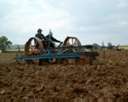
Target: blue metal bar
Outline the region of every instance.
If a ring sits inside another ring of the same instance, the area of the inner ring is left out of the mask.
[[[49,52],[49,53],[35,56],[17,56],[16,59],[17,61],[21,61],[32,60],[50,60],[54,58],[57,59],[61,59],[59,60],[64,59],[79,59],[80,57],[80,53],[75,52],[69,53],[61,53],[63,54],[53,53]]]

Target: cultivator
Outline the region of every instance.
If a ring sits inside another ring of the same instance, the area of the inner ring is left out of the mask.
[[[54,48],[50,46],[50,42],[43,40],[43,41],[36,37],[32,37],[26,42],[24,52],[26,53],[23,55],[19,55],[16,57],[16,61],[19,62],[36,63],[40,64],[47,63],[54,63],[71,64],[92,64],[98,54],[96,51],[93,51],[93,46],[89,45],[82,46],[79,40],[75,37],[67,37],[64,41],[64,42],[59,44],[58,46],[54,47]]]

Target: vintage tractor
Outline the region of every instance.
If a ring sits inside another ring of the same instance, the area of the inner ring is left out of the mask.
[[[75,37],[67,37],[64,41],[64,42],[59,44],[58,46],[52,47],[50,46],[50,42],[48,41],[38,39],[40,38],[34,37],[32,37],[26,42],[24,51],[24,55],[20,55],[16,56],[16,61],[19,62],[33,63],[37,63],[41,65],[42,64],[46,63],[51,64],[55,63],[70,64],[92,64],[98,54],[97,52],[93,50],[93,46],[91,45],[81,45],[81,42]]]

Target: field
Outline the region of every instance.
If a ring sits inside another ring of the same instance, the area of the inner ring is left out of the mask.
[[[0,55],[0,98],[1,102],[48,102],[83,102],[128,102],[128,51],[126,50],[117,51],[115,50],[102,50],[101,52],[100,50],[100,55],[94,63],[93,65],[61,65],[63,64],[58,65],[52,64],[54,65],[42,65],[42,66],[31,64],[32,65],[24,64],[19,64],[15,62],[15,53],[7,54],[9,53],[1,54]]]
[[[7,64],[15,62],[15,59],[16,53],[0,53],[0,64]]]
[[[125,49],[127,50],[128,49],[128,45],[122,45],[118,48]]]

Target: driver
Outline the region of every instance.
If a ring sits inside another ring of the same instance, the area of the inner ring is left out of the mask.
[[[45,36],[42,34],[42,29],[39,28],[37,31],[37,34],[34,36],[42,40],[46,40]]]

